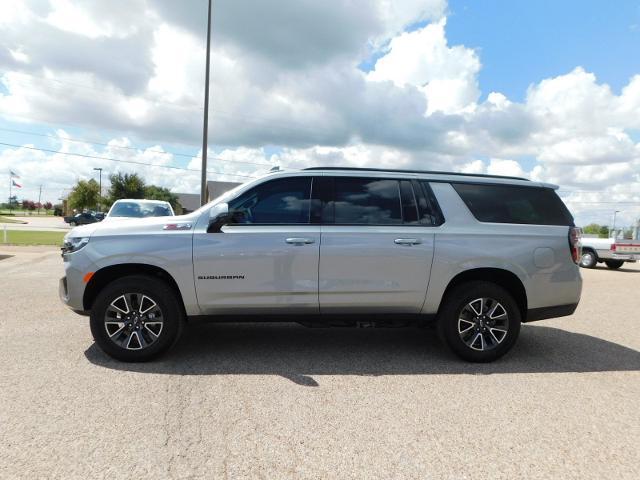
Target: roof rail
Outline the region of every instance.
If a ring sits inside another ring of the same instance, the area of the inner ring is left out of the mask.
[[[383,172],[413,173],[422,174],[432,174],[456,176],[478,177],[485,178],[496,178],[516,180],[527,181],[531,180],[521,177],[483,174],[479,174],[455,172],[436,171],[418,170],[392,169],[369,168],[355,167],[309,167],[302,170],[313,170],[348,171],[360,171]]]

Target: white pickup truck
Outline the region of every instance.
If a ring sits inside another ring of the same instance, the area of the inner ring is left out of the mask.
[[[621,267],[624,262],[634,262],[640,258],[640,240],[626,240],[610,238],[589,238],[581,237],[581,243],[582,253],[580,266],[586,268],[594,268],[596,264],[604,262],[608,268],[617,269]]]

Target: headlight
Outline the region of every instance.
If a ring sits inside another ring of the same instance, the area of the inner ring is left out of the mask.
[[[77,251],[84,247],[89,241],[89,237],[65,237],[62,249],[63,253],[72,253]]]

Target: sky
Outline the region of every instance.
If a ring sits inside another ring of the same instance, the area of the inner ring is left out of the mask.
[[[420,169],[515,175],[559,185],[561,195],[581,225],[593,222],[609,224],[616,209],[619,224],[632,225],[640,216],[640,26],[640,0],[600,1],[396,0],[214,0],[208,178],[241,182],[265,173],[274,166],[297,168],[312,166],[346,166]],[[78,179],[98,178],[94,167],[102,167],[105,189],[109,173],[138,172],[149,182],[179,192],[199,192],[207,0],[109,0],[12,0],[10,8],[0,9],[0,198],[8,197],[9,169],[20,175],[18,197],[36,200],[42,185],[42,200],[58,201]]]

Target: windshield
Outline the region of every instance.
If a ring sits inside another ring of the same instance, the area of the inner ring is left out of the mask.
[[[141,218],[150,217],[173,216],[173,212],[168,204],[164,203],[132,202],[119,202],[114,204],[108,216],[111,217],[126,217]]]

